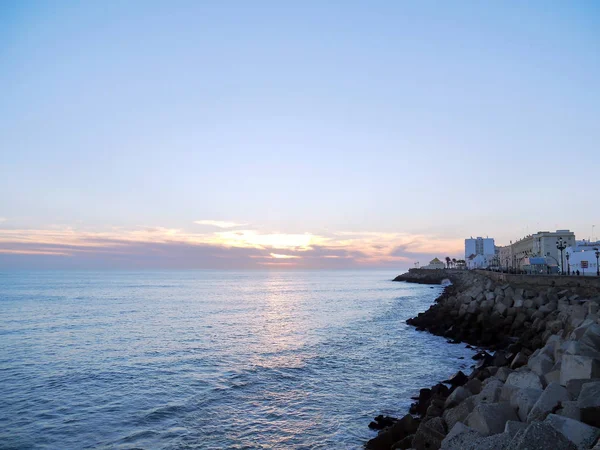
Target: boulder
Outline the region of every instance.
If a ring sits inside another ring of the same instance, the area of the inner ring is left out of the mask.
[[[528,414],[539,399],[543,391],[540,389],[525,388],[517,390],[511,395],[510,402],[511,406],[515,409],[520,420],[524,422],[527,421]]]
[[[560,369],[558,370],[553,370],[547,373],[543,376],[544,384],[547,385],[553,382],[560,383]]]
[[[474,300],[468,305],[466,313],[473,314],[477,311],[478,307],[478,303]]]
[[[436,417],[426,422],[422,422],[416,432],[412,442],[413,449],[422,450],[436,450],[440,448],[443,439],[445,438],[446,432],[444,420],[440,417]]]
[[[467,398],[473,394],[469,390],[462,386],[459,386],[448,396],[445,402],[444,406],[446,409],[451,408],[457,405]]]
[[[511,436],[515,436],[519,431],[524,430],[526,429],[527,425],[528,424],[518,421],[514,421],[510,420],[506,422],[504,433],[507,433],[511,435]]]
[[[507,308],[509,308],[513,307],[514,303],[514,299],[513,298],[509,296],[506,296],[502,298],[501,301]]]
[[[505,384],[514,386],[521,389],[526,388],[539,389],[543,389],[542,383],[540,377],[536,374],[530,371],[515,371],[508,376]]]
[[[594,325],[595,321],[587,319],[586,319],[580,326],[573,330],[573,331],[570,336],[570,339],[574,340],[578,340],[582,338],[584,334],[587,330],[589,326]]]
[[[409,413],[393,425],[387,429],[382,431],[374,438],[368,441],[365,447],[368,450],[389,450],[393,444],[401,440],[407,436],[416,432],[419,425],[419,422],[413,418]]]
[[[555,334],[559,332],[563,327],[563,322],[560,320],[554,320],[552,321],[548,321],[546,324],[546,329],[550,330],[553,334]]]
[[[600,324],[594,323],[589,326],[581,338],[580,343],[589,347],[597,351],[600,351]]]
[[[442,442],[441,448],[442,450],[471,449],[477,443],[481,436],[477,431],[459,422],[451,428],[449,432]]]
[[[447,425],[448,429],[452,429],[457,423],[465,421],[474,408],[474,402],[473,397],[469,397],[464,401],[454,408],[448,409],[443,413],[443,418]]]
[[[449,384],[454,387],[457,386],[463,386],[469,379],[462,371],[458,371],[458,372],[448,379],[443,381],[443,383],[445,383]]]
[[[535,373],[540,376],[543,376],[552,370],[554,363],[553,359],[545,353],[540,353],[534,357],[530,357],[527,366]]]
[[[528,355],[526,352],[522,351],[518,353],[517,353],[512,362],[510,368],[514,370],[515,369],[524,365],[527,364],[528,360]]]
[[[497,303],[494,309],[501,315],[504,316],[508,309],[508,307],[502,303]]]
[[[578,399],[579,395],[584,384],[595,382],[600,382],[600,378],[594,378],[592,379],[572,379],[567,382],[566,387],[569,393],[570,397],[574,399]]]
[[[510,402],[510,400],[514,392],[519,390],[520,389],[516,386],[510,385],[505,383],[502,389],[500,397],[500,401],[503,402]]]
[[[557,414],[566,417],[570,418],[574,420],[581,421],[581,414],[580,409],[577,405],[577,401],[566,401],[561,404],[562,408],[557,411]]]
[[[468,450],[494,450],[503,449],[507,447],[512,439],[514,435],[505,432],[481,438]]]
[[[497,372],[495,376],[496,378],[505,383],[509,375],[513,372],[510,368],[506,367],[500,367]]]
[[[508,403],[481,403],[476,406],[471,414],[467,418],[467,425],[485,436],[503,432],[505,425],[508,420],[518,420],[516,413]]]
[[[518,308],[522,308],[524,305],[524,300],[521,298],[514,298],[513,305],[513,307]]]
[[[593,445],[600,436],[600,429],[585,424],[576,420],[561,416],[560,415],[550,414],[544,422],[549,424],[564,436],[577,446],[577,448],[582,450],[587,449]]]
[[[482,389],[482,381],[476,378],[474,378],[470,380],[463,386],[467,389],[474,395],[476,395],[480,393]]]
[[[589,356],[574,355],[565,353],[562,358],[560,383],[565,387],[569,380],[576,379],[588,379],[600,377],[600,360]]]
[[[526,301],[525,299],[523,306],[527,309],[533,309],[535,305],[534,304],[533,300],[529,299],[527,299]]]
[[[581,413],[581,420],[585,423],[596,427],[600,427],[600,382],[590,382],[583,385],[577,401],[577,405],[580,409]]]
[[[493,403],[499,401],[504,383],[496,378],[489,378],[485,381],[491,380],[485,384],[481,391],[475,398],[475,404],[484,403]]]
[[[577,450],[576,446],[562,434],[556,430],[553,426],[548,423],[536,421],[532,423],[522,432],[517,433],[507,448],[514,450]]]
[[[557,383],[552,383],[546,387],[532,408],[527,417],[527,422],[531,422],[537,420],[544,420],[548,414],[556,411],[561,407],[561,403],[571,400],[566,388]]]

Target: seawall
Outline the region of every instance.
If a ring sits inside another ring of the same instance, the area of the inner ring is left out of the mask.
[[[430,279],[436,284],[447,278],[453,282],[427,311],[406,322],[420,329],[448,337],[455,342],[462,341],[488,348],[473,357],[477,362],[471,374],[458,373],[433,387],[420,391],[409,413],[401,419],[379,418],[384,429],[366,445],[367,449],[380,450],[413,448],[418,450],[455,449],[589,449],[600,450],[600,322],[598,313],[600,301],[600,279],[575,277],[509,275],[483,271],[427,271],[414,269],[402,276],[402,281],[423,282]]]

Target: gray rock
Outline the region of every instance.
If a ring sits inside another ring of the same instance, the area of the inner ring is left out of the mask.
[[[533,407],[539,399],[543,391],[540,389],[523,388],[515,391],[512,395],[510,401],[511,406],[515,409],[520,420],[524,422],[528,420],[527,419],[528,415]]]
[[[546,324],[546,329],[550,330],[553,334],[555,334],[559,332],[563,327],[563,322],[560,320],[555,320],[553,321],[548,321]]]
[[[542,383],[540,377],[536,374],[532,372],[528,371],[520,371],[511,373],[508,377],[505,384],[515,386],[521,389],[526,388],[539,389],[543,389]]]
[[[600,358],[600,353],[594,348],[580,341],[570,340],[572,341],[566,341],[563,345],[563,349],[565,354],[578,355],[588,356],[596,358]]]
[[[413,439],[412,446],[417,449],[439,449],[446,434],[445,424],[443,419],[440,417],[436,417],[425,422],[421,422]]]
[[[600,378],[586,379],[572,379],[567,382],[566,387],[569,394],[572,399],[578,399],[580,393],[583,385],[588,383],[595,382],[600,382]]]
[[[600,360],[589,356],[573,355],[564,353],[562,359],[560,383],[565,387],[569,380],[576,379],[588,379],[600,377]]]
[[[475,404],[484,403],[493,403],[499,401],[504,383],[496,378],[488,378],[489,382],[485,384],[481,391],[475,398]]]
[[[558,383],[560,383],[560,370],[552,370],[544,375],[543,377],[544,383],[546,386],[551,383],[553,382]]]
[[[577,402],[578,407],[582,409],[590,407],[600,407],[600,382],[589,382],[582,385],[581,391],[578,397]]]
[[[445,410],[443,414],[443,418],[447,425],[448,429],[452,429],[457,423],[466,421],[469,414],[473,411],[474,407],[474,402],[473,397],[469,397],[457,406],[453,408]]]
[[[571,400],[567,391],[566,388],[557,383],[552,383],[546,387],[537,401],[527,416],[527,421],[530,422],[537,420],[544,420],[548,414],[557,410],[560,408],[562,402],[565,402]]]
[[[472,448],[472,450],[495,450],[502,449],[508,446],[513,437],[511,434],[505,432],[497,434],[486,437],[483,437],[478,440]]]
[[[472,449],[481,436],[478,432],[460,422],[452,427],[447,435],[443,440],[441,446],[441,450]]]
[[[510,296],[503,296],[501,300],[502,303],[509,308],[513,307],[514,303],[514,299]]]
[[[513,305],[513,307],[518,308],[522,308],[524,305],[524,300],[521,298],[514,298]]]
[[[581,421],[581,414],[580,409],[577,405],[577,401],[567,401],[562,403],[562,408],[557,411],[557,414],[566,417],[570,418],[574,420]]]
[[[485,313],[489,312],[494,306],[494,304],[493,302],[488,300],[485,300],[481,302],[480,306],[480,310]]]
[[[510,434],[511,436],[515,436],[519,431],[524,430],[526,429],[527,425],[528,424],[518,421],[514,421],[510,420],[506,422],[506,423],[504,432]]]
[[[462,386],[459,386],[448,396],[445,402],[444,406],[446,409],[451,408],[457,405],[467,398],[473,394],[469,390]]]
[[[581,338],[580,341],[582,345],[586,345],[591,348],[597,351],[600,351],[600,324],[595,323],[590,325],[585,332]]]
[[[480,403],[467,418],[467,425],[485,436],[503,432],[505,425],[508,420],[518,420],[516,413],[508,403]]]
[[[508,309],[503,303],[497,303],[494,308],[501,316],[504,316]]]
[[[518,352],[511,363],[510,368],[514,370],[515,369],[522,366],[527,364],[528,360],[528,356],[526,352],[520,351],[522,352]]]
[[[505,383],[508,377],[513,371],[509,368],[504,366],[499,368],[495,376],[496,378]]]
[[[534,304],[533,300],[529,299],[527,299],[526,301],[525,299],[523,306],[527,309],[533,309],[535,304]]]
[[[478,305],[476,301],[472,301],[468,306],[467,309],[467,313],[473,314],[477,311],[478,307]]]
[[[523,432],[518,432],[510,443],[507,449],[514,450],[577,450],[576,446],[550,424],[543,422],[532,422]]]
[[[553,359],[545,353],[540,353],[534,357],[530,357],[527,366],[535,373],[540,376],[543,376],[552,370],[554,363]]]
[[[463,386],[467,389],[474,395],[476,395],[480,393],[482,389],[482,381],[476,378],[474,378],[470,380]]]
[[[596,322],[587,318],[580,326],[573,330],[573,331],[570,336],[570,339],[574,340],[578,340],[582,338],[584,334],[587,330],[589,326],[593,325]]]
[[[505,383],[502,389],[500,397],[500,401],[503,402],[510,402],[510,400],[514,392],[519,390],[519,388],[515,386],[511,385]]]
[[[600,429],[585,424],[576,420],[550,413],[544,422],[549,424],[555,428],[559,432],[577,446],[578,449],[586,449],[592,446],[600,436]]]

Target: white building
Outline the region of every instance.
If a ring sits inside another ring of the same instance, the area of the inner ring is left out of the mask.
[[[558,230],[554,232],[546,231],[540,231],[532,235],[527,236],[514,242],[511,241],[510,245],[500,248],[499,255],[500,263],[503,268],[512,269],[523,270],[525,266],[529,264],[528,258],[535,257],[539,257],[546,258],[548,266],[561,268],[561,256],[560,251],[557,247],[557,241],[561,240],[566,247],[575,245],[575,237],[574,233],[568,230]],[[567,268],[565,260],[565,273]]]
[[[486,268],[494,264],[496,252],[495,242],[493,238],[484,238],[480,237],[474,238],[465,239],[465,259],[468,269]]]
[[[581,276],[597,276],[599,258],[597,257],[596,252],[598,252],[598,256],[600,256],[600,241],[594,242],[585,241],[585,240],[583,241],[577,241],[575,246],[572,246],[565,249],[565,264],[566,272],[572,275],[577,273],[578,270]]]

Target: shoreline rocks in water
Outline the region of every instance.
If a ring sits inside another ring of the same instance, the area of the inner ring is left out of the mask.
[[[408,414],[398,420],[390,418],[378,435],[365,445],[370,450],[409,449],[425,450],[480,449],[592,449],[600,450],[600,324],[599,316],[600,290],[591,285],[556,286],[551,277],[541,281],[524,279],[519,283],[497,280],[480,272],[439,271],[438,279],[448,278],[453,282],[427,311],[406,322],[424,330],[488,349],[475,355],[476,366],[469,375],[461,372],[428,389],[421,389]]]

